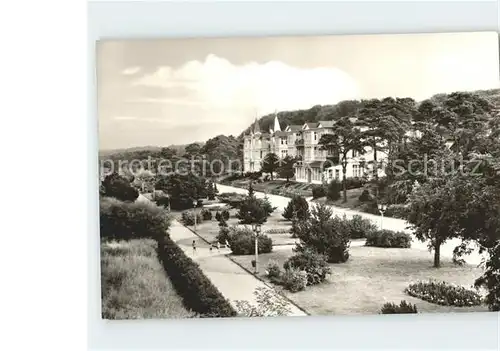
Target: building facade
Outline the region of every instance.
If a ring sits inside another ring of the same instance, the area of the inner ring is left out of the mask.
[[[302,125],[290,125],[282,130],[277,116],[275,116],[274,127],[267,132],[262,132],[256,119],[251,132],[244,136],[244,172],[255,172],[260,171],[265,157],[269,153],[275,153],[281,160],[288,155],[299,158],[295,165],[295,180],[299,182],[318,184],[336,179],[340,180],[342,176],[342,165],[334,165],[326,159],[330,156],[326,150],[322,150],[319,141],[323,135],[333,133],[334,121],[307,122]],[[367,174],[373,174],[372,170],[374,157],[373,149],[367,147],[364,154],[359,155],[355,152],[350,152],[347,164],[346,177],[361,177]],[[377,151],[377,163],[384,163],[387,159],[387,153]],[[379,169],[379,175],[383,176],[384,172]]]

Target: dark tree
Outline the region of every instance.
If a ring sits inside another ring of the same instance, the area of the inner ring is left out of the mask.
[[[344,202],[347,202],[347,196],[346,177],[348,161],[348,153],[354,151],[360,154],[364,154],[366,144],[363,139],[363,135],[360,129],[355,124],[353,118],[346,117],[339,120],[334,126],[331,134],[326,134],[322,136],[319,142],[323,150],[327,150],[328,154],[327,160],[335,165],[339,163],[342,167],[343,179],[343,196]]]
[[[278,176],[281,178],[285,178],[288,183],[289,179],[294,177],[295,173],[294,164],[298,161],[294,157],[287,155],[281,162],[281,164],[278,169]]]
[[[116,173],[113,173],[107,176],[106,176],[101,185],[102,187],[102,195],[116,198],[122,201],[133,202],[138,198],[139,194],[136,188],[132,186],[127,178],[123,177]]]
[[[280,161],[278,157],[275,153],[268,153],[265,157],[262,164],[262,172],[269,173],[271,177],[271,180],[273,180],[273,174],[279,169],[280,165]]]

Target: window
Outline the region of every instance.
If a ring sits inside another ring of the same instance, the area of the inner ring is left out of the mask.
[[[333,171],[334,170],[330,169],[328,171],[328,176],[329,180],[333,179]]]
[[[338,180],[340,179],[340,170],[336,169],[335,172],[335,179]]]
[[[261,159],[263,155],[263,151],[260,151],[260,157]]]
[[[352,166],[353,168],[353,175],[354,177],[358,177],[358,165],[354,165]]]
[[[301,135],[300,131],[299,133],[296,133],[296,137],[300,137]]]
[[[353,150],[352,152],[352,156],[353,158],[357,156],[357,154],[356,150]]]
[[[314,141],[318,140],[317,139],[317,135],[318,137],[317,132],[315,132],[313,133]]]

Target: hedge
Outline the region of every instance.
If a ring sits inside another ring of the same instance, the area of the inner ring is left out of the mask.
[[[398,231],[398,232],[393,231],[385,229],[379,230],[368,232],[365,244],[366,246],[370,246],[386,248],[410,248],[412,239],[410,235],[406,233]]]
[[[183,299],[185,307],[197,313],[202,317],[233,317],[238,314],[220,292],[203,273],[197,264],[191,259],[167,236],[158,242],[158,256],[165,270],[177,292]]]

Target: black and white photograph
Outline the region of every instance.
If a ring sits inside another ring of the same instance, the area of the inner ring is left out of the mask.
[[[99,40],[96,44],[96,66],[99,149],[99,199],[101,314],[104,320],[181,318],[364,315],[477,312],[500,311],[500,85],[499,36],[494,32],[416,34]]]

